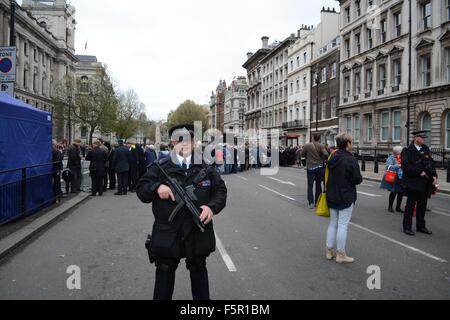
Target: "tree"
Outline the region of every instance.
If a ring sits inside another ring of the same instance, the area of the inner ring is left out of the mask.
[[[119,100],[117,112],[117,117],[114,123],[113,127],[116,134],[118,138],[126,140],[132,137],[138,129],[139,123],[138,118],[141,113],[145,110],[145,105],[139,101],[139,98],[136,92],[131,89],[126,92],[127,93],[119,95]]]
[[[79,79],[73,76],[65,76],[61,82],[57,84],[53,98],[54,104],[58,119],[63,121],[70,118],[73,122],[89,128],[89,138],[88,142],[92,143],[93,134],[96,130],[100,129],[105,132],[111,132],[113,121],[116,117],[117,105],[117,97],[106,68],[98,68],[97,75],[87,79]]]
[[[187,100],[180,104],[179,106],[175,111],[171,111],[168,116],[168,121],[167,121],[169,128],[176,125],[183,124],[187,123],[194,124],[194,121],[202,121],[202,130],[205,131],[208,126],[208,110],[201,105],[197,104],[193,101]]]

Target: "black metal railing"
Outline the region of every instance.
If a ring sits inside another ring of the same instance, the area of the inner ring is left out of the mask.
[[[2,171],[0,171],[0,225],[4,224],[13,220],[31,215],[55,202],[55,195],[53,183],[54,167],[55,163],[47,163],[43,164],[30,166]]]
[[[308,124],[306,120],[294,120],[296,121],[284,122],[282,123],[282,127],[283,129],[292,128],[307,128],[308,126]]]

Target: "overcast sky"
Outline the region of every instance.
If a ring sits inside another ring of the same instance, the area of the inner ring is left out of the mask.
[[[339,8],[339,3],[334,0],[231,0],[224,1],[210,0],[137,0],[130,1],[116,0],[71,0],[77,11],[76,50],[78,54],[96,55],[100,61],[108,65],[110,71],[122,90],[132,88],[137,92],[141,100],[147,107],[147,115],[153,120],[165,119],[168,113],[186,99],[191,99],[201,104],[208,104],[211,92],[216,88],[220,79],[225,79],[228,85],[235,76],[246,75],[242,65],[246,60],[246,52],[256,52],[261,46],[261,37],[265,35],[270,37],[269,44],[276,40],[281,41],[299,29],[302,24],[317,25],[320,21],[320,11],[323,6]],[[85,51],[85,41],[88,41],[88,47]]]

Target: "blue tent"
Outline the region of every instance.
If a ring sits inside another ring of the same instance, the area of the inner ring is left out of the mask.
[[[52,115],[28,105],[20,100],[15,99],[3,92],[0,92],[0,224],[23,215],[29,215],[48,205],[53,202],[52,173],[53,165],[48,165],[52,160]],[[26,167],[33,167],[24,169]]]

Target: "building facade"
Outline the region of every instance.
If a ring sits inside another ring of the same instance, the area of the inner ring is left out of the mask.
[[[282,126],[286,133],[288,145],[303,145],[309,141],[310,104],[311,92],[311,62],[313,53],[314,39],[314,28],[311,26],[302,26],[297,34],[298,38],[290,47],[288,50],[288,108],[285,120]]]
[[[239,77],[232,81],[230,86],[228,86],[225,96],[224,109],[224,126],[225,132],[231,133],[235,135],[241,135],[244,131],[245,126],[244,121],[244,114],[246,109],[247,101],[247,90],[248,86],[247,82],[246,77]]]
[[[403,1],[399,0],[363,0],[357,1],[341,0],[341,59],[340,71],[341,95],[339,107],[340,119],[339,124],[340,130],[352,133],[355,144],[364,147],[376,146],[390,148],[395,145],[406,145],[411,137],[407,137],[407,124],[411,132],[417,129],[431,129],[431,136],[426,143],[432,147],[450,147],[450,0]],[[412,14],[410,31],[408,20],[410,2]],[[411,31],[411,45],[408,39]],[[411,62],[411,74],[408,66]],[[409,80],[412,86],[409,91]],[[408,96],[410,100],[408,109]]]
[[[54,113],[54,104],[52,98],[55,86],[67,75],[74,75],[76,59],[74,46],[75,32],[75,8],[69,5],[63,0],[57,0],[53,2],[24,0],[22,6],[16,6],[15,29],[15,39],[17,51],[16,70],[15,97],[33,106]],[[10,0],[0,0],[0,46],[9,46],[10,21]],[[60,115],[53,113],[53,137],[60,141],[69,137],[69,131],[74,131],[73,127],[69,129],[68,122]]]
[[[210,124],[211,128],[219,130],[220,132],[224,132],[224,112],[225,96],[227,89],[226,81],[220,80],[219,84],[216,89],[216,92],[213,91],[210,100],[210,106],[209,104],[210,112]]]
[[[337,111],[337,107],[339,100],[339,62],[340,52],[339,47],[340,43],[339,24],[339,15],[334,8],[323,8],[321,12],[321,21],[313,33],[314,44],[313,48],[313,59],[311,63],[311,72],[313,81],[311,81],[311,94],[310,133],[320,133],[322,142],[331,146],[335,146],[335,137],[339,131],[339,123]]]
[[[261,95],[262,88],[261,79],[261,68],[260,61],[272,50],[269,47],[268,42],[269,38],[265,36],[261,38],[263,47],[254,53],[250,52],[247,53],[247,61],[242,65],[247,71],[248,86],[247,93],[247,106],[245,114],[245,129],[248,130],[250,129],[259,130],[262,124],[261,119],[262,100]]]

